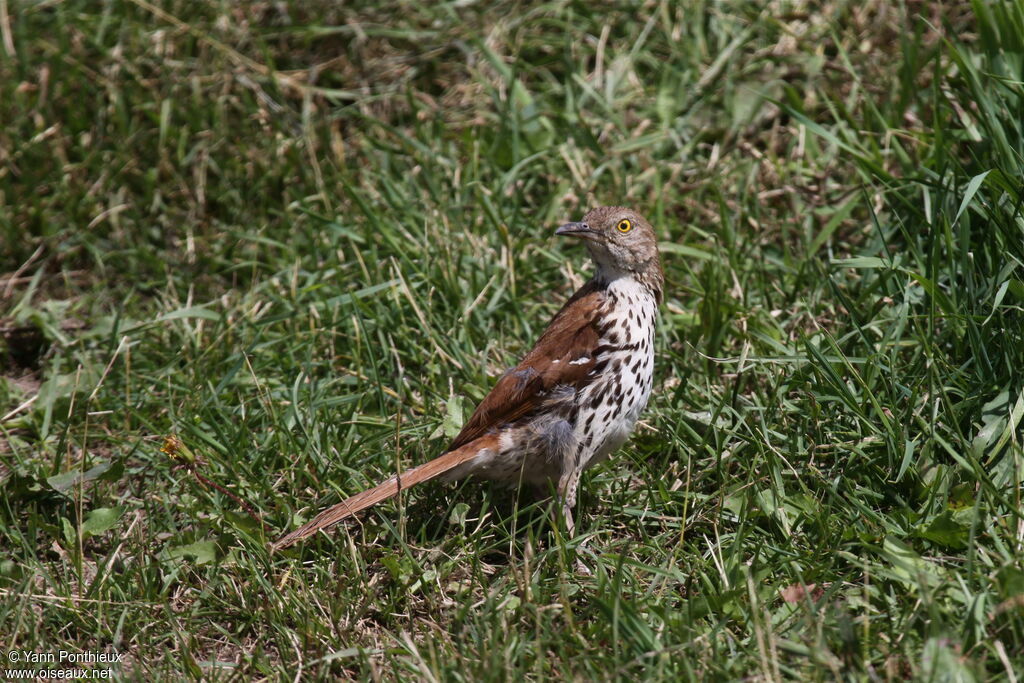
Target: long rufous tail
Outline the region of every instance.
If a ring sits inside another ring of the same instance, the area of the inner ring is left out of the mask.
[[[271,551],[283,549],[314,534],[321,529],[326,529],[363,510],[395,496],[401,491],[410,488],[419,483],[433,479],[476,457],[483,450],[497,445],[496,435],[488,434],[458,448],[447,452],[428,462],[409,469],[372,488],[357,494],[319,513],[315,518],[271,544]]]

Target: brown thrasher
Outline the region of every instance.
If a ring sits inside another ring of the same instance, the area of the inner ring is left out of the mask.
[[[595,275],[570,298],[520,364],[504,374],[476,410],[445,453],[327,509],[305,525],[274,542],[273,549],[284,548],[415,485],[437,477],[449,480],[470,476],[516,485],[526,483],[542,487],[555,483],[570,534],[574,529],[572,515],[581,471],[603,461],[627,439],[647,402],[652,388],[655,320],[664,282],[654,230],[645,219],[629,208],[601,207],[588,212],[582,221],[563,225],[554,233],[583,239],[596,266]]]

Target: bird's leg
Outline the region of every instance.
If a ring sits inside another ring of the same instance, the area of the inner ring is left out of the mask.
[[[567,531],[570,538],[575,537],[575,525],[573,515],[573,509],[576,503],[577,493],[581,472],[577,467],[569,467],[562,475],[559,480],[558,489],[558,497],[562,504],[562,511],[566,526]]]
[[[558,494],[562,504],[562,512],[569,538],[575,537],[576,531],[573,516],[573,509],[576,503],[577,491],[582,471],[579,467],[572,467],[560,477],[558,490]],[[576,547],[576,570],[580,575],[591,576],[593,572],[584,564],[578,552],[586,541],[581,541]]]
[[[567,531],[570,538],[575,537],[575,526],[572,509],[572,505],[564,504],[562,511],[566,526]]]

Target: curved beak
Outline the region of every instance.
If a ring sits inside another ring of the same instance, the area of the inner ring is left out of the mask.
[[[595,239],[599,233],[591,228],[587,223],[579,222],[571,222],[561,226],[555,231],[555,235],[566,236],[572,236],[590,239]]]

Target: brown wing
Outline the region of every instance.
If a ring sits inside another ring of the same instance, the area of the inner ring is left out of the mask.
[[[535,345],[518,366],[504,374],[476,409],[471,417],[449,447],[452,451],[492,430],[512,422],[530,413],[538,407],[551,389],[560,385],[579,386],[588,381],[588,375],[595,363],[595,352],[600,336],[598,329],[599,313],[606,299],[605,291],[591,281],[578,290],[555,316]]]

